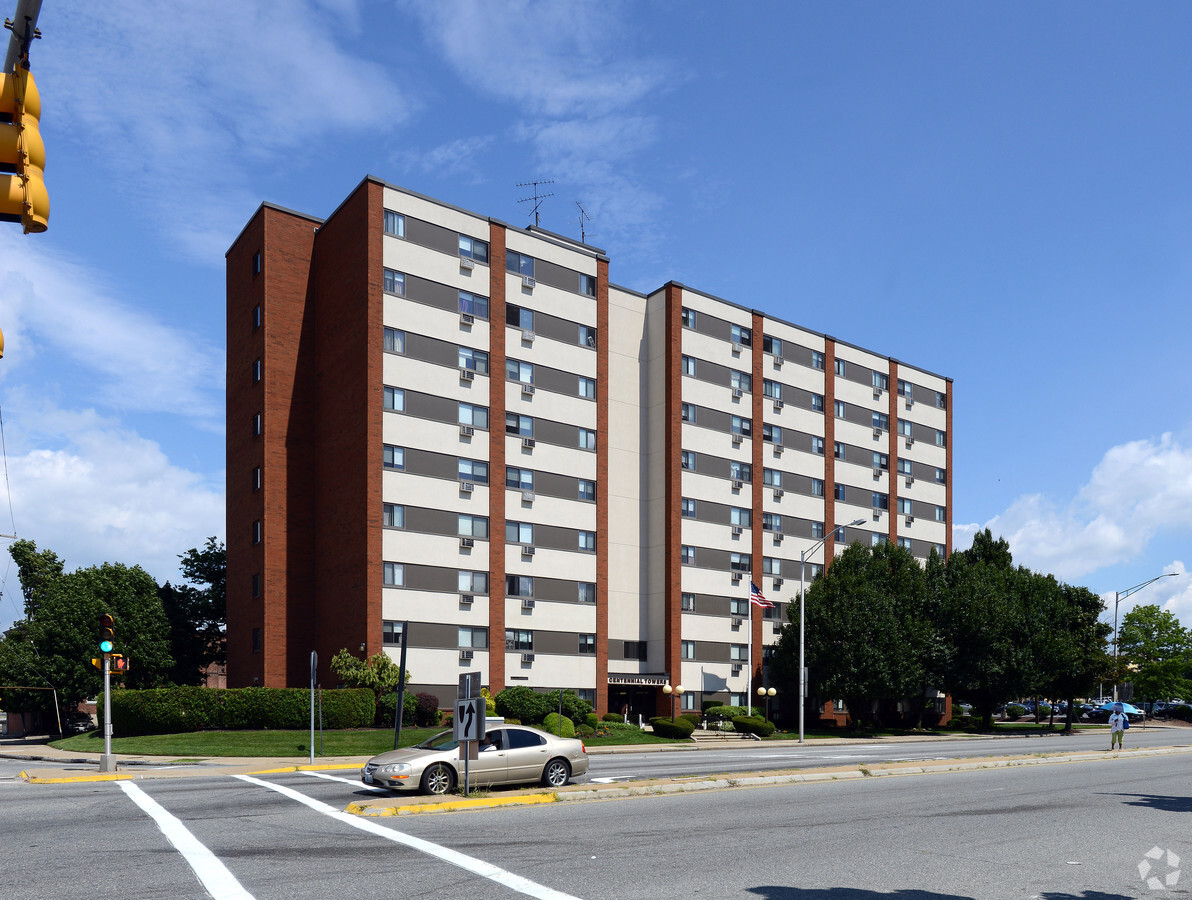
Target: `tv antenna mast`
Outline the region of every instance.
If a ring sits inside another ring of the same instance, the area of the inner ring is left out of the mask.
[[[537,180],[520,183],[516,186],[532,186],[533,190],[532,196],[518,200],[519,204],[533,201],[533,206],[531,212],[534,218],[534,223],[535,227],[539,227],[540,221],[540,209],[542,201],[547,198],[554,196],[553,193],[539,194],[538,191],[539,186],[554,183],[553,179],[547,180]]]
[[[579,212],[578,222],[581,230],[581,243],[586,243],[585,221],[591,221],[591,217],[586,211],[579,201],[575,201],[575,204]]]

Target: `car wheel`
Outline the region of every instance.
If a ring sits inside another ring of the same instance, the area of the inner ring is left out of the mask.
[[[549,761],[543,771],[542,784],[545,786],[558,788],[564,786],[570,778],[571,770],[566,760],[560,758],[556,758]]]
[[[421,790],[425,793],[436,795],[444,795],[450,793],[455,788],[455,775],[453,770],[448,766],[442,763],[436,763],[427,769],[424,773],[421,780]]]

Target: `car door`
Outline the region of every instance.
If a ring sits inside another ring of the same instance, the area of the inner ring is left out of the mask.
[[[508,745],[505,729],[495,729],[486,733],[480,744],[476,759],[469,763],[469,780],[477,784],[494,784],[508,781]],[[462,760],[458,765],[462,773],[463,765]]]
[[[536,782],[541,778],[542,772],[549,758],[549,750],[545,736],[539,732],[526,728],[507,728],[506,732],[508,739],[508,781],[513,782]]]

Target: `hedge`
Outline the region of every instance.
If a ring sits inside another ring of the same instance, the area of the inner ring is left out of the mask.
[[[770,722],[758,717],[739,716],[732,719],[735,731],[743,733],[752,734],[762,737],[768,737],[774,733],[775,726]]]
[[[552,735],[559,736],[565,738],[571,738],[575,737],[575,726],[571,719],[564,716],[561,719],[557,712],[552,712],[547,715],[544,720],[542,726],[542,730]]]
[[[266,688],[218,689],[190,686],[152,689],[113,691],[111,700],[113,729],[119,735],[182,733],[206,730],[299,730],[310,726],[310,690],[301,688],[287,689]],[[369,727],[376,716],[374,693],[366,689],[322,691],[322,727],[330,729]],[[103,695],[97,703],[102,728]]]
[[[650,719],[654,733],[662,737],[677,739],[689,739],[694,729],[693,725],[689,720],[681,718],[672,720],[666,717],[656,717]]]
[[[712,706],[704,710],[704,715],[711,717],[719,717],[725,719],[733,719],[740,716],[751,716],[761,718],[763,717],[763,711],[758,707],[726,706]]]
[[[375,727],[382,727],[393,728],[397,696],[397,692],[393,691],[382,695],[376,702],[376,709],[373,723]],[[417,700],[414,693],[406,690],[404,699],[402,725],[414,726],[417,714]]]

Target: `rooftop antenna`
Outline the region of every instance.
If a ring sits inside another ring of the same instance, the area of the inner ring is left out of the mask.
[[[517,202],[522,203],[533,201],[533,205],[531,213],[534,217],[534,223],[535,227],[539,227],[540,221],[540,208],[542,200],[554,196],[553,193],[539,194],[538,191],[539,186],[554,183],[553,179],[547,180],[537,180],[520,183],[516,186],[532,186],[533,192],[531,197],[521,199]]]
[[[586,243],[585,221],[590,221],[591,217],[586,211],[579,201],[575,201],[579,214],[578,220],[581,231],[581,243]]]

